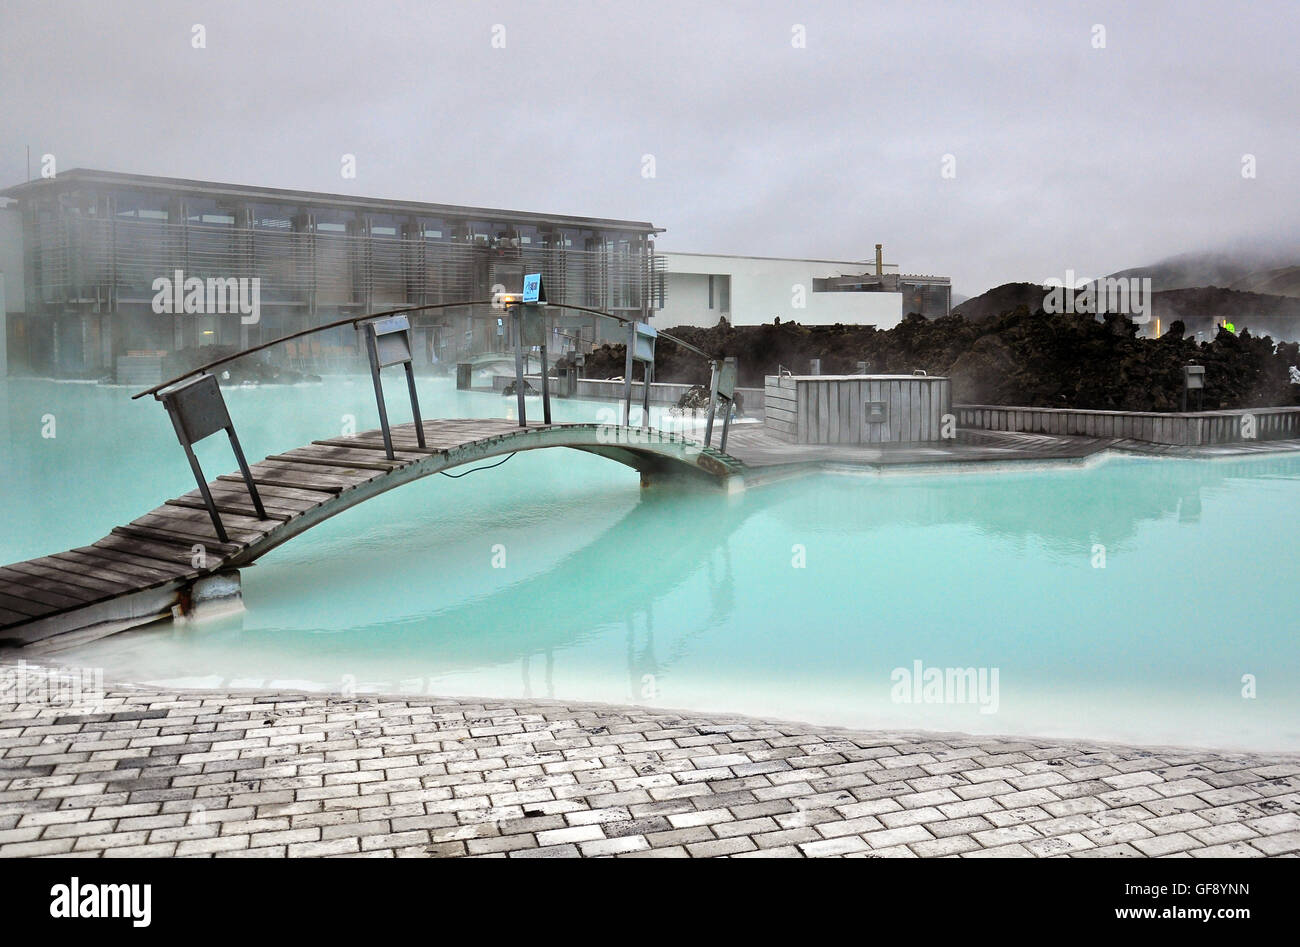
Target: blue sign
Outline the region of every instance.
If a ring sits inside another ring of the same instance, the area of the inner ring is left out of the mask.
[[[526,274],[524,277],[522,302],[526,303],[538,303],[541,286],[541,273],[535,273],[533,274]]]

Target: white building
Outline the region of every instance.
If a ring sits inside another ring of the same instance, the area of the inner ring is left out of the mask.
[[[878,254],[877,261],[839,261],[663,252],[665,277],[664,304],[651,318],[657,328],[680,326],[714,327],[722,318],[737,326],[771,323],[775,318],[807,325],[860,324],[886,329],[897,325],[907,312],[919,311],[931,317],[947,314],[950,289],[948,278],[900,276],[897,264],[885,264]]]

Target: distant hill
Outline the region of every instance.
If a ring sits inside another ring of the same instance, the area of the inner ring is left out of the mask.
[[[1280,296],[1300,297],[1300,266],[1287,266],[1278,268],[1255,271],[1234,282],[1229,288],[1234,290]]]
[[[1200,253],[1196,254],[1184,254],[1146,265],[1125,269],[1108,275],[1113,277],[1134,278],[1151,278],[1154,290],[1160,291],[1212,286],[1225,288],[1260,268],[1258,262],[1243,260],[1225,253]]]
[[[1292,249],[1282,250],[1253,248],[1179,254],[1147,265],[1126,269],[1108,275],[1116,277],[1150,277],[1155,292],[1203,287],[1216,287],[1283,296],[1300,296],[1300,253]]]

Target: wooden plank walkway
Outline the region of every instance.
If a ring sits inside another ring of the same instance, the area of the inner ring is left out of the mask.
[[[162,504],[86,547],[0,567],[0,644],[21,644],[101,624],[107,633],[169,616],[186,588],[204,576],[239,567],[327,517],[398,484],[487,456],[509,453],[518,434],[554,434],[545,441],[520,439],[518,449],[546,446],[570,446],[640,463],[642,455],[662,455],[724,481],[743,466],[722,453],[702,448],[677,435],[650,431],[645,445],[636,441],[642,434],[593,425],[520,425],[505,419],[444,419],[424,421],[425,446],[420,447],[413,423],[392,427],[394,458],[387,458],[380,429],[319,441],[270,456],[249,467],[268,516],[259,518],[240,474],[223,474],[208,484],[229,540],[220,540],[197,488]],[[128,607],[102,608],[125,599],[134,599]]]
[[[954,440],[911,443],[859,445],[797,444],[777,437],[762,425],[736,425],[730,429],[727,452],[753,470],[823,465],[845,465],[871,467],[950,462],[1077,460],[1119,445],[1115,438],[1073,437],[959,429]],[[761,480],[748,474],[747,483]]]
[[[259,520],[240,474],[223,474],[209,484],[230,541],[220,541],[197,488],[157,507],[88,546],[0,568],[0,638],[5,630],[81,609],[128,594],[185,583],[222,569],[231,559],[279,527],[349,490],[447,448],[520,430],[515,422],[492,420],[451,420],[426,422],[426,449],[419,449],[413,425],[397,425],[393,430],[396,459],[387,460],[378,428],[351,438],[320,442],[269,457],[250,467],[269,518]]]

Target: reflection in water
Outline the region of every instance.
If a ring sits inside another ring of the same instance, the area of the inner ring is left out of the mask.
[[[543,655],[544,663],[543,692],[539,695],[553,700],[556,696],[554,685],[554,650],[547,649]],[[523,687],[522,696],[526,698],[531,698],[535,696],[532,680],[532,666],[534,654],[524,654],[520,659],[521,674]]]
[[[843,475],[838,488],[821,490],[807,496],[797,491],[787,495],[776,508],[794,528],[812,511],[820,519],[843,521],[845,529],[869,529],[896,524],[923,526],[966,523],[987,534],[1011,539],[1022,545],[1038,543],[1062,554],[1074,553],[1096,541],[1115,546],[1133,538],[1144,523],[1175,515],[1190,523],[1200,516],[1202,497],[1233,489],[1234,481],[1300,480],[1300,455],[1282,454],[1266,457],[1202,460],[1135,457],[1113,458],[1081,467],[1048,465],[984,475],[968,470],[903,476]]]

